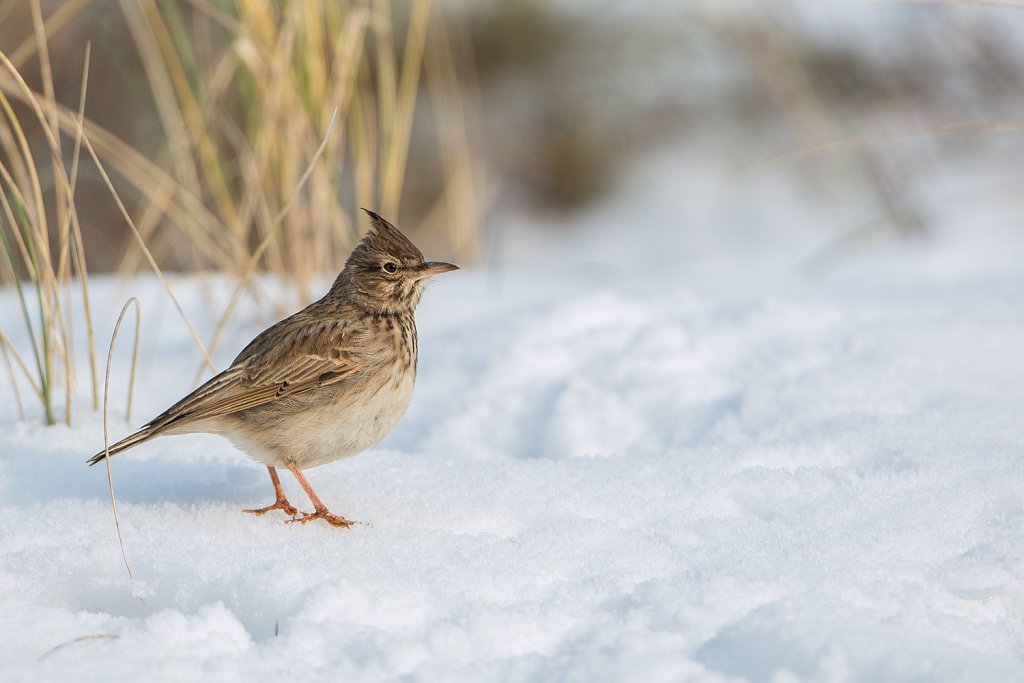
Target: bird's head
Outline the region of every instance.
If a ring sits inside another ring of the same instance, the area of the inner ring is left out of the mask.
[[[371,219],[371,228],[350,255],[332,290],[342,287],[353,302],[384,312],[399,312],[414,309],[419,301],[426,283],[432,276],[458,269],[455,265],[443,262],[427,262],[418,248],[393,225],[374,212],[364,209]]]

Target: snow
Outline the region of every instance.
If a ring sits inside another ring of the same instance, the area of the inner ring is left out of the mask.
[[[1018,192],[994,181],[970,190],[970,172],[937,187],[929,205],[947,219],[925,237],[901,243],[876,238],[821,271],[795,267],[821,246],[824,208],[763,174],[734,202],[721,175],[688,173],[664,154],[636,175],[624,195],[552,232],[508,218],[491,267],[438,277],[420,306],[420,376],[410,412],[391,436],[368,453],[308,471],[313,486],[335,512],[363,522],[350,530],[283,524],[283,514],[253,517],[239,511],[272,501],[266,472],[217,436],[197,435],[161,438],[111,461],[132,581],[121,562],[103,468],[83,464],[102,444],[102,420],[80,395],[72,426],[41,427],[38,410],[22,424],[7,386],[0,396],[0,667],[2,680],[287,680],[1016,681],[1024,678],[1024,246]],[[111,439],[118,438],[189,391],[199,360],[191,339],[154,278],[125,283],[96,277],[92,293],[102,347],[125,297],[139,296],[144,314],[140,370],[131,425],[123,421],[128,336],[122,337],[113,374]],[[210,276],[171,276],[171,284],[205,339],[209,338],[231,283]],[[268,321],[266,309],[247,301],[215,356],[221,367]],[[0,292],[0,326],[25,348],[13,292]],[[309,509],[299,487],[285,474],[290,500]]]
[[[310,480],[334,510],[364,523],[350,530],[282,524],[284,516],[244,516],[239,509],[271,501],[265,471],[216,436],[165,437],[111,461],[133,582],[121,562],[102,468],[86,468],[83,460],[101,446],[101,418],[80,405],[73,428],[18,423],[10,395],[1,398],[0,523],[0,656],[6,680],[246,680],[284,676],[296,680],[483,680],[790,681],[1019,680],[1024,674],[1024,428],[1024,318],[1020,239],[980,252],[973,235],[869,252],[822,280],[786,270],[747,278],[672,266],[650,278],[549,271],[547,276],[465,271],[438,279],[420,308],[421,372],[413,407],[393,435],[369,453],[310,471]],[[144,355],[134,425],[187,391],[197,355],[155,283],[134,284],[144,303]],[[204,332],[214,324],[208,300],[228,293],[217,281],[181,277],[173,285]],[[109,280],[96,284],[107,331],[125,287]],[[217,358],[223,364],[261,324],[247,313]],[[112,439],[129,430],[123,421],[123,363],[116,372]],[[305,502],[295,482],[286,481],[291,500]],[[5,330],[18,311],[5,302]]]

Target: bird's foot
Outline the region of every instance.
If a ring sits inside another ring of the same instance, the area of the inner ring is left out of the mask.
[[[325,510],[318,510],[312,513],[305,513],[303,516],[286,521],[286,523],[292,523],[296,522],[303,524],[318,519],[322,519],[332,526],[342,528],[347,528],[353,526],[356,522],[349,520]]]
[[[244,509],[243,512],[258,515],[263,515],[274,510],[281,510],[292,517],[295,518],[299,511],[286,500],[282,499],[278,499],[275,503],[259,509]]]

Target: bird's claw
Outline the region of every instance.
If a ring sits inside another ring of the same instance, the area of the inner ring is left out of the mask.
[[[286,523],[293,523],[297,522],[303,524],[318,519],[322,519],[332,526],[342,528],[347,528],[353,526],[356,522],[344,518],[324,510],[311,513],[304,513],[303,516],[287,520]]]
[[[294,519],[299,512],[300,511],[285,500],[278,500],[275,503],[259,509],[244,509],[243,512],[258,515],[263,515],[274,510],[281,510],[292,517]]]

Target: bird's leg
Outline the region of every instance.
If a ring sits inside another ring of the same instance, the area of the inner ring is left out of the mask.
[[[298,522],[303,524],[316,519],[322,519],[333,526],[346,528],[352,526],[355,522],[349,520],[329,512],[327,508],[314,491],[309,483],[299,469],[295,464],[289,464],[288,469],[297,480],[302,487],[313,504],[315,510],[314,513],[308,514],[296,519],[290,520],[288,522]]]
[[[276,509],[282,510],[287,514],[293,517],[298,514],[298,510],[290,504],[286,497],[276,470],[273,466],[268,465],[267,468],[275,491],[276,499],[275,503],[259,509],[245,509],[244,512],[261,515]]]

